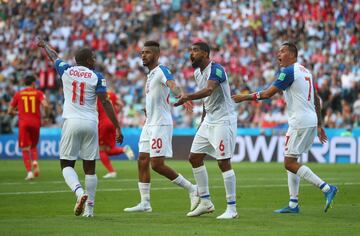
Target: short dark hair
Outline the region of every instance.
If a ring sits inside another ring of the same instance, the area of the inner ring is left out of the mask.
[[[85,62],[93,56],[93,53],[91,49],[89,48],[80,48],[82,49],[78,49],[75,54],[75,59],[77,64],[82,63],[87,63]]]
[[[290,52],[294,54],[294,55],[297,59],[298,54],[298,50],[295,44],[291,42],[286,42],[281,45],[283,46],[287,46],[289,48]]]
[[[144,46],[149,47],[155,47],[159,48],[160,46],[160,44],[158,42],[154,41],[146,41],[144,44]]]
[[[24,84],[27,86],[31,85],[32,83],[36,81],[36,79],[34,75],[27,75],[24,80]]]
[[[201,42],[197,42],[192,45],[200,46],[199,47],[200,49],[205,52],[209,54],[207,55],[210,56],[210,47],[207,43],[200,41]]]

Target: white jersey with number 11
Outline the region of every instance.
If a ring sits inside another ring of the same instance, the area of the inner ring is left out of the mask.
[[[89,69],[89,68],[81,66],[71,66],[59,59],[55,63],[55,67],[63,82],[64,98],[65,99],[63,111],[63,118],[66,119],[76,118],[79,119],[92,120],[98,123],[98,115],[96,105],[97,93],[106,93],[106,82],[101,73]]]

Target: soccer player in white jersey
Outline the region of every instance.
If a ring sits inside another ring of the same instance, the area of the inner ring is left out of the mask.
[[[146,41],[141,53],[143,63],[149,70],[147,77],[145,92],[146,92],[146,121],[141,133],[139,144],[138,171],[139,177],[138,187],[140,192],[141,202],[133,207],[123,209],[126,212],[152,212],[150,201],[150,163],[153,170],[167,178],[175,184],[188,190],[191,203],[190,208],[193,209],[198,205],[199,199],[196,186],[165,164],[165,157],[172,158],[172,142],[173,124],[171,112],[171,107],[169,102],[170,90],[176,97],[181,96],[182,92],[175,82],[173,76],[168,68],[158,63],[160,52],[159,43],[152,41]],[[190,104],[185,104],[185,108],[189,109]]]
[[[327,137],[322,126],[322,122],[320,101],[314,86],[314,80],[312,74],[303,66],[297,62],[297,49],[295,44],[287,42],[282,45],[278,52],[278,60],[281,70],[276,80],[268,89],[247,95],[234,95],[233,98],[236,103],[248,100],[259,100],[271,98],[276,93],[283,91],[287,105],[287,110],[289,118],[289,127],[286,134],[285,145],[285,153],[284,164],[288,174],[288,184],[290,196],[289,205],[281,209],[274,211],[278,213],[299,213],[298,197],[300,177],[312,184],[320,188],[324,195],[326,201],[324,211],[327,212],[337,192],[337,187],[328,184],[317,176],[309,167],[298,163],[298,159],[302,153],[307,152],[312,146],[316,133],[321,143],[327,142]]]
[[[233,102],[231,98],[229,83],[224,68],[220,65],[211,61],[209,57],[210,52],[210,48],[205,42],[199,42],[192,45],[190,57],[193,67],[196,68],[194,75],[199,91],[191,94],[183,94],[175,105],[180,105],[190,100],[203,99],[203,105],[204,109],[203,113],[202,122],[196,134],[192,144],[189,160],[193,168],[193,172],[198,188],[199,195],[201,199],[200,203],[197,208],[187,214],[187,216],[199,216],[203,214],[213,212],[215,209],[210,197],[207,171],[203,161],[207,154],[217,159],[219,168],[222,172],[226,192],[227,208],[223,214],[217,217],[217,219],[232,219],[237,217],[236,202],[236,180],[235,173],[231,166],[230,160],[234,152],[237,127],[237,120]]]
[[[80,49],[75,53],[76,66],[71,66],[59,58],[57,53],[44,40],[40,40],[37,46],[44,48],[48,56],[55,64],[55,69],[60,76],[62,81],[65,101],[63,111],[63,116],[64,120],[60,144],[60,162],[63,175],[66,183],[75,194],[77,198],[74,210],[75,215],[78,216],[84,212],[83,216],[92,218],[94,205],[97,182],[97,177],[95,171],[95,161],[99,156],[98,131],[98,116],[96,108],[96,98],[100,99],[105,110],[109,118],[116,128],[116,140],[121,143],[123,140],[123,136],[111,103],[108,99],[106,91],[106,82],[101,73],[94,71],[95,61],[95,57],[92,51],[86,48]],[[83,169],[85,173],[85,178],[86,192],[84,192],[74,168],[78,155],[83,161]]]

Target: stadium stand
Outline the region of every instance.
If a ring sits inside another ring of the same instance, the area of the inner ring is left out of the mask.
[[[356,0],[350,1],[274,1],[267,0],[241,1],[228,0],[224,1],[157,0],[150,1],[132,0],[102,1],[76,0],[48,1],[29,0],[25,1],[2,1],[0,8],[0,132],[10,132],[10,126],[16,127],[16,118],[10,118],[5,114],[12,96],[23,86],[22,79],[26,74],[33,73],[38,77],[39,86],[46,94],[52,107],[51,120],[44,126],[57,127],[61,125],[62,98],[61,86],[52,67],[34,44],[34,37],[39,35],[49,40],[50,44],[61,52],[61,58],[74,63],[72,54],[78,47],[89,46],[97,52],[97,60],[103,64],[98,66],[106,75],[111,88],[121,97],[125,104],[121,119],[124,127],[141,127],[144,121],[143,106],[143,90],[146,72],[142,66],[139,53],[145,40],[158,40],[161,44],[161,55],[160,62],[170,67],[178,82],[190,93],[195,90],[188,48],[192,42],[199,40],[207,41],[212,47],[212,59],[226,66],[231,84],[232,93],[246,92],[260,90],[271,83],[278,68],[275,53],[281,43],[285,41],[295,41],[299,49],[299,62],[311,69],[316,79],[316,85],[323,102],[323,111],[326,127],[360,127],[360,32],[360,2]],[[281,127],[286,125],[285,101],[280,97],[267,102],[238,105],[238,127]],[[197,127],[202,110],[200,103],[195,103],[194,113],[186,113],[179,108],[175,108],[173,113],[176,127]]]

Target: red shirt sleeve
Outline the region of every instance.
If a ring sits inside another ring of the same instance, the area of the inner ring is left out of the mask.
[[[38,90],[37,96],[39,101],[42,102],[45,98],[45,94],[41,91]]]
[[[17,107],[19,98],[19,93],[17,92],[14,96],[10,104],[10,106],[15,107]]]

